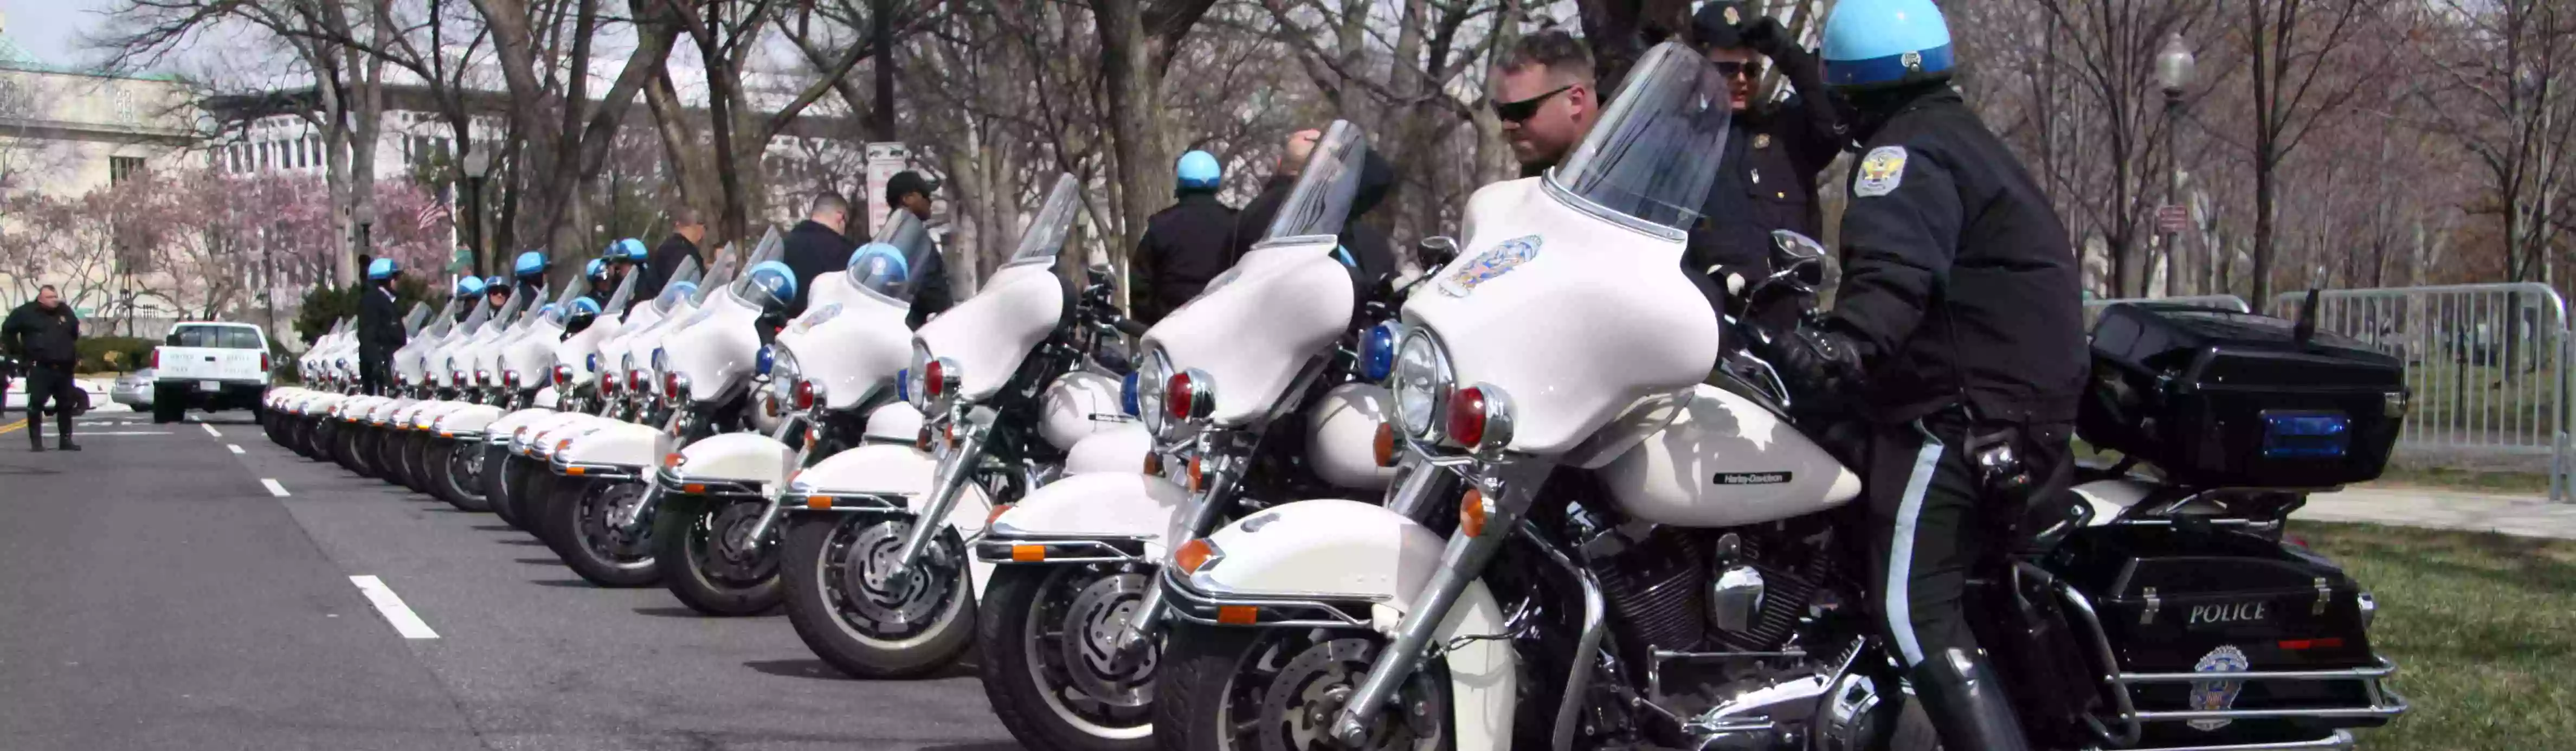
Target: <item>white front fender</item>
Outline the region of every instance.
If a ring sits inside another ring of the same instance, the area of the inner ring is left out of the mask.
[[[796,452],[785,444],[761,434],[745,432],[717,435],[700,440],[680,449],[683,462],[671,472],[681,481],[704,481],[748,484],[756,487],[781,484],[792,470]]]
[[[1175,598],[1211,597],[1220,602],[1231,596],[1375,600],[1373,625],[1383,632],[1394,629],[1437,569],[1446,540],[1408,518],[1378,506],[1335,498],[1284,504],[1229,525],[1208,537],[1220,556],[1188,578],[1196,594],[1175,593]],[[1506,640],[1484,639],[1459,642],[1458,637],[1500,634],[1507,630],[1498,602],[1483,581],[1471,582],[1443,619],[1433,643],[1461,645],[1447,651],[1444,660],[1450,673],[1457,748],[1509,750],[1516,697],[1517,658]]]
[[[1160,477],[1130,472],[1124,474],[1102,473],[1071,476],[1032,491],[992,521],[992,538],[1115,537],[1144,540],[1147,560],[1162,561],[1167,543],[1166,535],[1188,506],[1190,496],[1186,489]]]
[[[506,415],[498,406],[484,405],[462,405],[451,409],[438,416],[435,425],[443,437],[453,437],[464,434],[482,434]]]
[[[908,507],[917,507],[929,492],[939,462],[932,456],[909,445],[872,444],[837,453],[800,472],[789,490],[790,502],[802,498],[810,504],[817,497],[850,496],[899,496]],[[992,499],[979,482],[964,482],[946,521],[970,547],[977,540],[991,515]],[[983,592],[994,565],[978,560],[969,564],[970,578],[975,592]]]
[[[1064,470],[1067,475],[1081,475],[1091,473],[1135,473],[1141,471],[1146,457],[1154,449],[1154,439],[1141,423],[1131,421],[1093,433],[1075,443],[1068,452]]]
[[[558,407],[560,403],[560,396],[554,386],[548,386],[537,390],[530,403],[536,407],[552,409]]]
[[[658,466],[660,458],[673,439],[662,431],[636,424],[601,421],[571,439],[571,443],[554,452],[552,460],[555,465],[601,466],[634,469]]]
[[[479,428],[487,435],[487,440],[496,438],[505,439],[514,434],[517,429],[530,424],[539,419],[556,414],[553,410],[533,408],[512,411],[498,416]]]

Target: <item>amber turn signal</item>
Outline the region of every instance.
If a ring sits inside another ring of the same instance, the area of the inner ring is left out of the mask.
[[[1216,549],[1206,538],[1196,538],[1185,543],[1175,550],[1173,557],[1174,563],[1184,574],[1194,574],[1215,556]]]
[[[1395,446],[1393,423],[1382,422],[1377,428],[1373,443],[1374,456],[1377,466],[1383,468],[1395,466]]]
[[[1489,499],[1481,493],[1481,489],[1469,488],[1462,497],[1460,504],[1460,529],[1471,537],[1483,536],[1490,516],[1494,511],[1493,505]]]
[[[1046,557],[1046,551],[1044,545],[1013,545],[1012,550],[1012,559],[1017,562],[1043,562]]]
[[[1258,619],[1258,608],[1254,606],[1219,606],[1217,622],[1228,625],[1251,625],[1256,623]]]
[[[814,495],[806,497],[806,505],[809,509],[818,510],[829,510],[832,506],[832,498],[824,495]]]

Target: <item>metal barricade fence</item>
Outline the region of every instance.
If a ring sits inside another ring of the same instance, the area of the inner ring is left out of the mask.
[[[2567,499],[2570,444],[2567,431],[2570,349],[2567,305],[2556,291],[2538,282],[2320,291],[2315,328],[2349,337],[2402,359],[2413,396],[2398,448],[2415,459],[2468,464],[2548,460],[2552,501]],[[2299,317],[2307,291],[2277,295],[2271,313],[2286,318]]]

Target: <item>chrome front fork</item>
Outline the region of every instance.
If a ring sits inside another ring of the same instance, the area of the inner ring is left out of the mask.
[[[940,528],[975,466],[981,462],[985,443],[990,429],[989,422],[968,420],[962,425],[958,439],[939,468],[931,492],[914,515],[913,523],[892,567],[867,573],[870,586],[889,587],[900,584],[910,575],[930,541]]]
[[[1330,733],[1337,742],[1353,748],[1365,747],[1369,732],[1404,680],[1413,674],[1451,608],[1480,574],[1528,508],[1549,467],[1541,462],[1500,462],[1489,466],[1491,480],[1481,483],[1485,496],[1499,499],[1480,536],[1468,536],[1463,527],[1451,535],[1435,575],[1397,626],[1393,642],[1379,655],[1334,720]]]
[[[746,546],[754,552],[765,545],[765,535],[776,520],[783,516],[784,498],[787,483],[783,481],[765,489],[766,505],[763,513],[748,532]],[[813,441],[806,441],[798,449],[790,465],[802,469],[815,447]],[[801,418],[792,416],[782,422],[781,427],[771,436],[782,442]]]

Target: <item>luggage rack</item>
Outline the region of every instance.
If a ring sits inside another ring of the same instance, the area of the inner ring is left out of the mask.
[[[2374,654],[2374,664],[2362,667],[2303,670],[2224,672],[2106,672],[2100,675],[2100,688],[2116,710],[2110,714],[2088,714],[2084,719],[2090,730],[2106,744],[2101,749],[2138,749],[2146,723],[2212,720],[2301,718],[2335,720],[2390,719],[2410,710],[2407,699],[2382,685],[2382,681],[2397,670],[2396,664]],[[2131,686],[2139,684],[2188,683],[2223,680],[2243,683],[2356,681],[2361,685],[2366,704],[2358,706],[2323,706],[2209,710],[2140,710],[2133,701]],[[2069,585],[2025,561],[2016,565],[2026,575],[2035,577],[2058,595],[2079,618],[2100,666],[2107,671],[2118,671],[2118,659],[2089,599]],[[2156,751],[2274,751],[2351,748],[2351,734],[2338,729],[2329,737],[2306,741],[2171,747],[2142,747]]]

